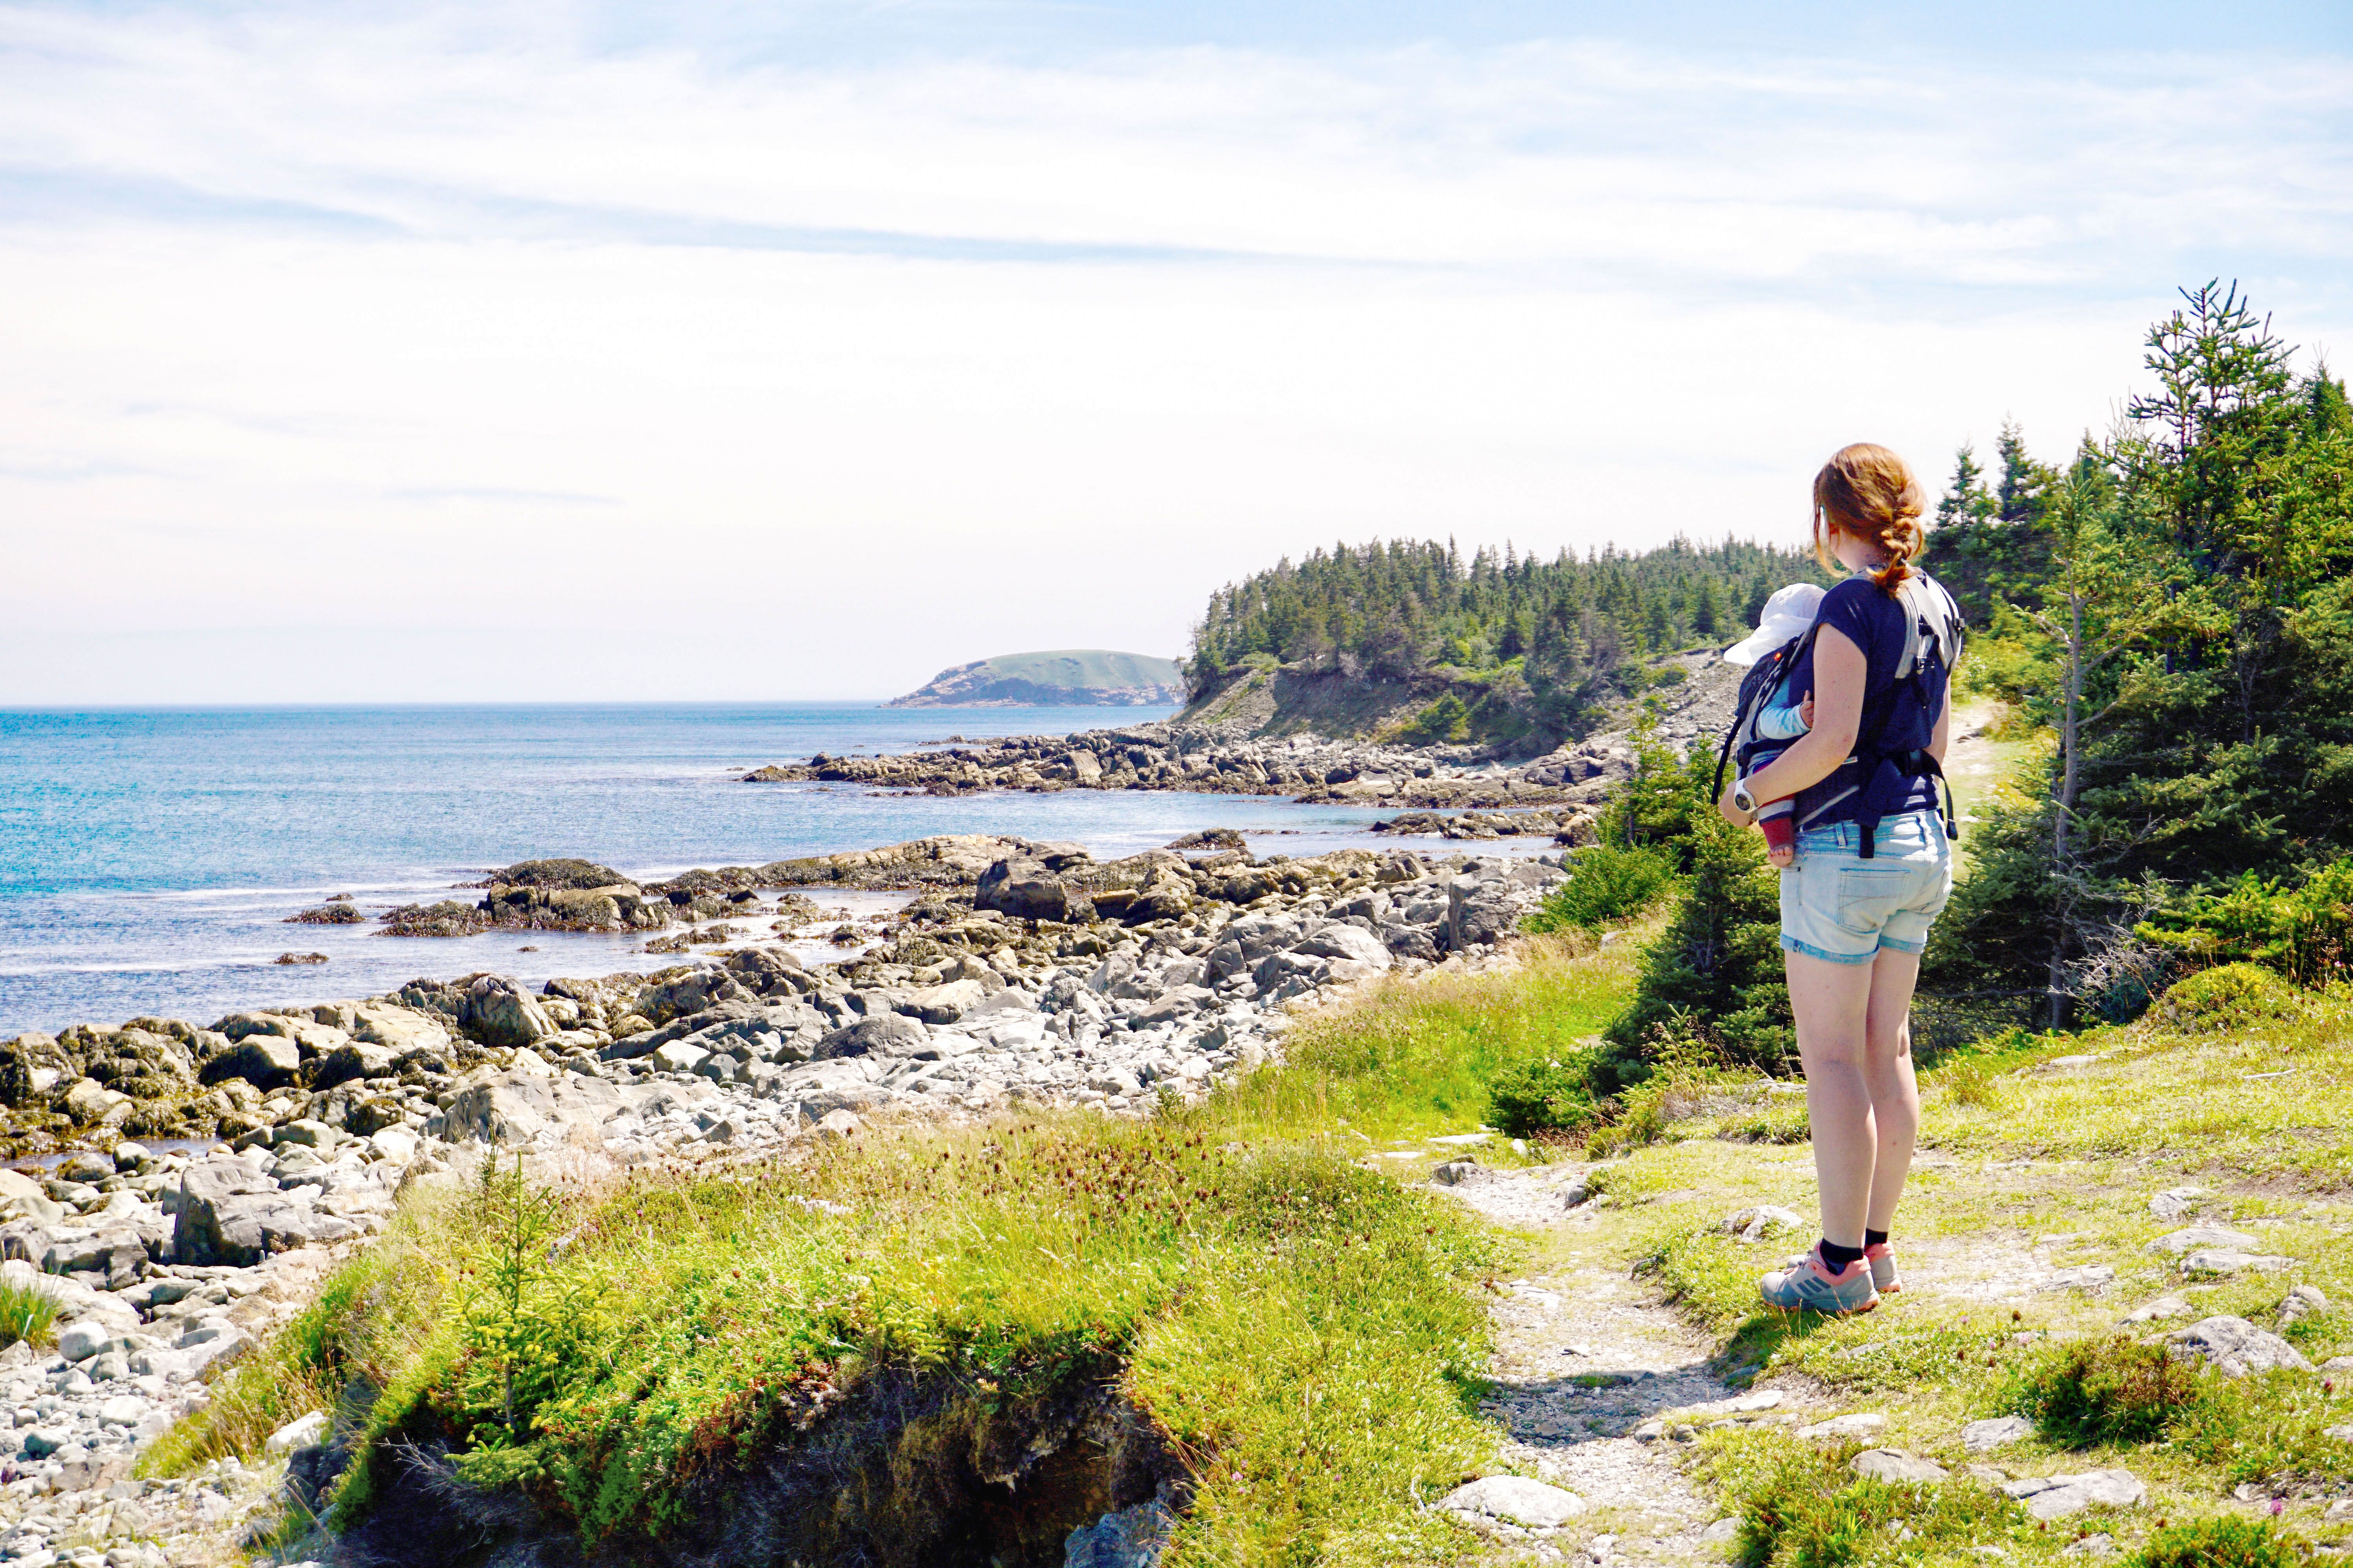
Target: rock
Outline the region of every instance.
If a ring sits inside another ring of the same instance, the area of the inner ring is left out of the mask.
[[[975,889],[975,909],[981,910],[995,910],[1020,920],[1081,923],[1094,919],[1094,907],[1085,892],[1071,889],[1038,861],[1028,859],[999,859],[980,876]]]
[[[2322,1434],[2332,1440],[2343,1443],[2353,1443],[2353,1424],[2325,1427]]]
[[[419,1050],[438,1052],[448,1049],[451,1041],[448,1031],[440,1023],[422,1012],[389,1002],[373,1001],[356,1005],[353,1035],[360,1042],[388,1047],[398,1056]]]
[[[300,1049],[293,1038],[258,1032],[247,1036],[205,1062],[197,1073],[200,1084],[212,1085],[229,1079],[241,1079],[265,1091],[292,1081],[300,1065]]]
[[[929,1031],[917,1019],[892,1012],[864,1018],[823,1036],[812,1056],[817,1060],[868,1056],[892,1057],[910,1056],[931,1047]]]
[[[2136,1309],[2120,1321],[2126,1325],[2189,1316],[2196,1310],[2185,1299],[2176,1295],[2168,1294]]]
[[[11,1169],[0,1168],[0,1203],[21,1197],[39,1198],[46,1202],[46,1196],[39,1184],[23,1173]]]
[[[72,1442],[72,1428],[66,1426],[36,1426],[25,1434],[22,1451],[27,1458],[43,1458],[58,1453]]]
[[[2258,1245],[2258,1237],[2221,1226],[2204,1225],[2187,1227],[2171,1233],[2147,1244],[2144,1250],[2151,1253],[2167,1252],[2178,1257],[2200,1248],[2251,1248]]]
[[[2308,1284],[2293,1287],[2281,1302],[2277,1320],[2283,1327],[2309,1317],[2326,1314],[2329,1309],[2327,1298],[2319,1288]]]
[[[2116,1554],[2118,1551],[2111,1535],[2105,1532],[2084,1535],[2061,1549],[2060,1555],[2071,1555],[2100,1558]]]
[[[944,1025],[955,1023],[987,997],[987,992],[977,981],[966,979],[906,992],[893,1002],[894,1009],[918,1018],[928,1025]]]
[[[2046,1291],[2074,1290],[2095,1293],[2112,1284],[2116,1278],[2116,1270],[2111,1267],[2101,1265],[2090,1265],[2060,1270],[2036,1287]]]
[[[1295,951],[1314,956],[1363,963],[1375,969],[1387,970],[1394,961],[1390,951],[1378,937],[1356,926],[1336,923],[1324,927],[1297,944]]]
[[[83,1078],[75,1081],[58,1100],[58,1107],[78,1124],[86,1126],[123,1120],[129,1116],[132,1107],[129,1097],[109,1089],[93,1079]]]
[[[113,1339],[112,1330],[106,1324],[90,1319],[69,1323],[58,1331],[56,1344],[58,1353],[69,1362],[82,1362],[100,1353]]]
[[[1512,907],[1496,885],[1466,878],[1458,878],[1448,886],[1448,909],[1444,927],[1446,950],[1457,953],[1472,946],[1493,944],[1510,933],[1517,921]]]
[[[1804,1229],[1807,1222],[1797,1212],[1777,1205],[1755,1205],[1736,1211],[1719,1223],[1719,1229],[1745,1243],[1757,1242],[1779,1231]]]
[[[501,976],[483,975],[476,977],[469,988],[469,1023],[473,1033],[487,1045],[519,1047],[560,1032],[557,1026],[537,1001],[523,993],[515,983]]]
[[[682,1040],[673,1040],[655,1048],[649,1055],[649,1059],[658,1069],[670,1072],[690,1072],[712,1054],[702,1047]]]
[[[2025,1438],[2032,1434],[2032,1423],[2025,1418],[2015,1415],[1977,1420],[1965,1425],[1960,1435],[1964,1449],[1970,1453],[1983,1453]]]
[[[2192,1251],[2182,1258],[2180,1268],[2184,1274],[2230,1274],[2248,1269],[2263,1272],[2278,1272],[2295,1267],[2295,1259],[2281,1256],[2254,1254],[2232,1248],[2217,1247]]]
[[[2160,1220],[2176,1221],[2196,1211],[2199,1200],[2208,1195],[2205,1189],[2192,1185],[2184,1185],[2166,1190],[2152,1196],[2148,1205],[2152,1214]]]
[[[368,1143],[391,1163],[406,1165],[414,1158],[419,1141],[418,1135],[412,1130],[405,1126],[381,1128],[368,1136]]]
[[[1586,1502],[1577,1494],[1537,1480],[1511,1476],[1493,1476],[1470,1482],[1441,1498],[1435,1506],[1470,1521],[1480,1521],[1507,1523],[1531,1529],[1556,1529],[1586,1511]]]
[[[149,1261],[146,1243],[136,1231],[119,1229],[58,1230],[38,1259],[43,1273],[50,1275],[96,1273],[105,1276],[111,1289],[126,1287],[146,1272]]]
[[[2045,1521],[2072,1515],[2093,1506],[2138,1507],[2147,1501],[2147,1487],[2128,1470],[2116,1468],[2009,1481],[2000,1489],[2011,1498],[2022,1500],[2032,1518]]]
[[[1171,1515],[1155,1500],[1148,1500],[1131,1508],[1107,1514],[1092,1525],[1074,1530],[1065,1541],[1064,1568],[1149,1568],[1157,1561],[1175,1522]]]
[[[211,1205],[205,1225],[195,1233],[196,1246],[193,1257],[180,1250],[180,1242],[190,1236],[185,1228],[175,1242],[175,1256],[191,1262],[249,1267],[276,1253],[351,1238],[363,1233],[356,1222],[319,1211],[290,1195],[248,1194],[227,1197]]]
[[[271,1455],[283,1455],[323,1441],[330,1424],[330,1415],[325,1410],[314,1410],[279,1427],[265,1441],[265,1452]]]
[[[1850,1466],[1859,1475],[1888,1482],[1936,1483],[1947,1479],[1948,1472],[1933,1461],[1891,1449],[1868,1449],[1857,1455]]]
[[[1442,1163],[1433,1168],[1430,1179],[1435,1184],[1451,1186],[1472,1184],[1493,1179],[1493,1173],[1474,1160],[1460,1159]]]
[[[2215,1315],[2167,1336],[2168,1353],[2178,1360],[2203,1360],[2223,1374],[2235,1378],[2282,1368],[2309,1371],[2312,1363],[2284,1339],[2256,1327],[2243,1318]]]
[[[318,1058],[309,1076],[310,1087],[315,1090],[324,1090],[353,1080],[392,1075],[395,1062],[404,1052],[386,1045],[355,1039]]]
[[[1820,1441],[1859,1440],[1869,1437],[1884,1426],[1886,1418],[1882,1414],[1863,1413],[1838,1416],[1799,1429],[1796,1436],[1810,1440]]]
[[[1739,1533],[1740,1520],[1734,1516],[1726,1516],[1712,1522],[1701,1533],[1701,1542],[1711,1543],[1727,1543],[1736,1540]]]
[[[831,1137],[853,1137],[863,1131],[863,1124],[856,1115],[848,1110],[835,1110],[826,1113],[817,1121],[815,1131],[821,1135]]]
[[[135,1395],[121,1394],[108,1399],[100,1405],[98,1415],[101,1426],[134,1427],[146,1418],[152,1408],[146,1401]]]

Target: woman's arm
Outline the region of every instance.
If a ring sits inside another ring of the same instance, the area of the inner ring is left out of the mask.
[[[1956,697],[1953,680],[1948,674],[1945,699],[1928,751],[1942,764],[1948,752]]]
[[[1815,678],[1813,729],[1751,778],[1751,794],[1758,804],[1789,796],[1831,774],[1852,753],[1858,735],[1868,671],[1867,656],[1844,632],[1826,626],[1817,634],[1813,651]],[[1735,825],[1746,825],[1751,818],[1733,806],[1730,785],[1718,804],[1721,814]]]

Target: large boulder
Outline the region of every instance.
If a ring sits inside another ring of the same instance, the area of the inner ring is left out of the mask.
[[[818,1060],[866,1056],[911,1057],[934,1048],[928,1028],[916,1019],[894,1012],[868,1016],[824,1036],[812,1055]]]
[[[599,1125],[621,1105],[619,1090],[600,1079],[567,1074],[544,1077],[512,1072],[477,1079],[461,1087],[442,1113],[425,1123],[426,1132],[452,1142],[551,1146],[563,1142],[571,1123]]]
[[[240,1079],[266,1091],[292,1081],[301,1064],[300,1047],[292,1038],[280,1035],[257,1032],[247,1035],[204,1063],[199,1071],[199,1082],[209,1086],[228,1079]]]
[[[728,956],[723,968],[747,989],[761,995],[807,990],[813,984],[799,959],[782,945],[769,944],[745,948]]]
[[[322,1091],[350,1081],[390,1076],[396,1072],[395,1063],[404,1052],[389,1046],[355,1039],[318,1059],[309,1074],[311,1088]]]
[[[486,974],[475,976],[468,987],[468,1011],[465,1022],[470,1034],[484,1044],[501,1047],[522,1047],[558,1033],[560,1028],[535,999],[522,991],[516,983],[502,976]]]
[[[79,1067],[55,1037],[41,1032],[27,1032],[0,1047],[0,1101],[13,1108],[23,1106],[79,1072]]]
[[[959,980],[900,993],[892,1000],[893,1010],[919,1018],[929,1025],[944,1025],[956,1022],[987,998],[988,992],[976,980]]]
[[[1514,927],[1517,920],[1502,883],[1459,877],[1448,885],[1448,910],[1444,927],[1446,950],[1458,952],[1477,945],[1491,945],[1503,940]]]
[[[2283,1368],[2310,1371],[2310,1362],[2284,1338],[2257,1327],[2245,1319],[2233,1316],[2212,1316],[2167,1336],[2167,1351],[2175,1360],[2202,1360],[2226,1376],[2242,1377]]]
[[[682,1016],[702,1013],[723,1002],[749,1001],[749,994],[733,973],[719,968],[697,968],[682,973],[669,973],[647,986],[638,999],[635,1010],[657,1025],[667,1024]]]
[[[981,910],[992,910],[1022,920],[1078,923],[1093,921],[1096,910],[1087,893],[1070,887],[1039,860],[1020,858],[996,860],[979,879],[975,890],[975,908]]]
[[[1388,969],[1394,960],[1388,947],[1377,936],[1358,927],[1344,923],[1334,923],[1324,927],[1299,943],[1296,951],[1315,956],[1362,963],[1377,969]]]

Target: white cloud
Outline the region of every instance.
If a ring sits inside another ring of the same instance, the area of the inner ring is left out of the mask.
[[[2063,450],[2133,380],[2139,328],[2178,280],[2241,272],[2301,338],[2343,336],[2345,63],[2114,61],[2038,74],[1873,77],[1821,59],[1709,65],[1592,44],[1311,58],[1176,49],[1025,67],[970,58],[831,68],[734,68],[677,47],[604,56],[500,17],[262,11],[206,20],[0,9],[0,523],[15,567],[0,595],[0,700],[883,694],[984,652],[1096,643],[1175,652],[1209,586],[1334,537],[1441,533],[1550,548],[1730,531],[1795,535],[1812,463],[1846,438],[1890,439],[1941,474],[1953,442],[2015,413],[2044,448]]]

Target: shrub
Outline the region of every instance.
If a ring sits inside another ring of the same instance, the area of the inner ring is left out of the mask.
[[[1398,733],[1398,739],[1411,745],[1461,742],[1469,736],[1470,710],[1459,697],[1450,692],[1434,700],[1408,721]]]
[[[2167,1022],[2179,1027],[2232,1029],[2285,1016],[2295,1008],[2295,996],[2290,987],[2270,970],[2251,963],[2232,963],[2194,973],[2169,987],[2162,999],[2162,1016]]]
[[[2353,858],[2315,868],[2294,889],[2250,872],[2221,892],[2200,893],[2178,909],[2159,912],[2137,928],[2137,933],[2175,951],[2214,963],[2257,963],[2304,984],[2317,983],[2342,968],[2353,939]]]
[[[2131,1560],[2133,1568],[2294,1568],[2303,1561],[2293,1537],[2268,1521],[2227,1515],[2214,1518],[2172,1524],[2159,1530]]]
[[[2172,1359],[2162,1345],[2145,1345],[2121,1335],[2110,1340],[2076,1342],[2053,1349],[2013,1382],[2009,1404],[2017,1414],[2032,1417],[2046,1438],[2073,1447],[2151,1441],[2200,1399],[2200,1381],[2192,1365]]]
[[[1664,850],[1603,844],[1577,852],[1567,862],[1568,878],[1524,921],[1526,931],[1542,933],[1576,930],[1593,931],[1609,923],[1640,915],[1654,906],[1672,885],[1675,868],[1672,856]]]
[[[1764,860],[1761,837],[1709,814],[1694,818],[1689,836],[1693,867],[1674,916],[1664,931],[1646,948],[1635,1000],[1605,1033],[1628,1066],[1618,1072],[1621,1080],[1637,1080],[1662,1037],[1696,1037],[1729,1064],[1778,1069],[1794,1046],[1779,937],[1778,877]]]
[[[32,1287],[0,1283],[0,1345],[26,1342],[41,1348],[53,1342],[55,1323],[60,1310],[55,1299]]]
[[[1492,1081],[1490,1089],[1493,1123],[1510,1137],[1537,1138],[1579,1132],[1597,1120],[1597,1112],[1588,1079],[1588,1063],[1579,1059],[1566,1065],[1558,1060],[1544,1059],[1525,1062],[1500,1071]]]

